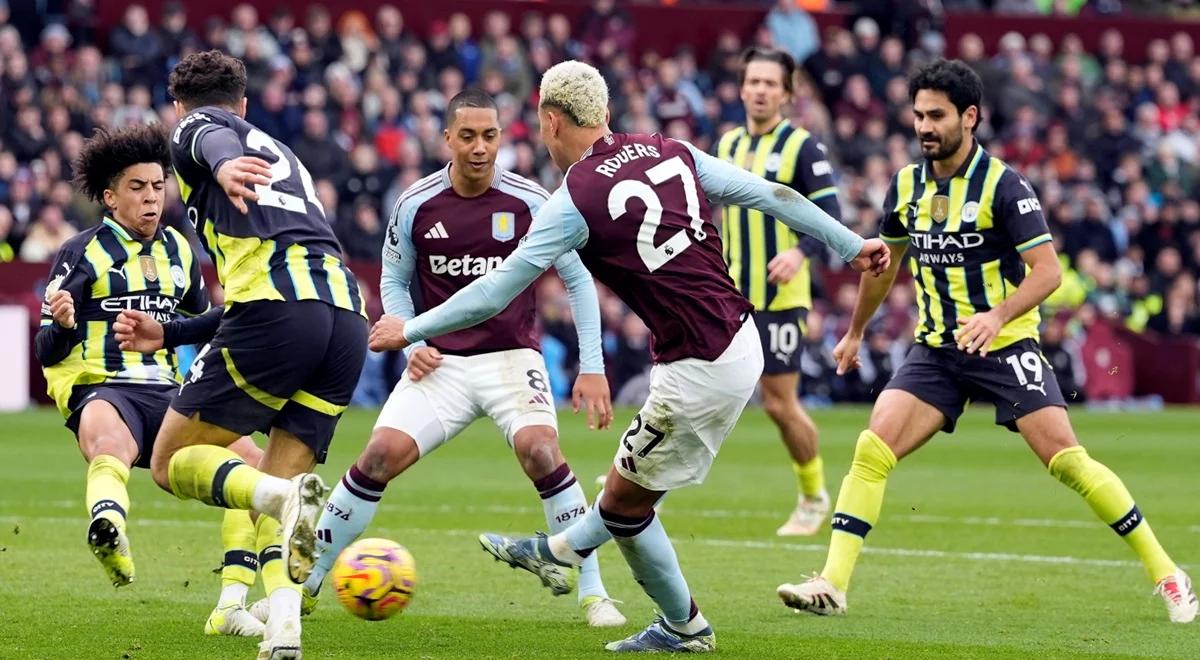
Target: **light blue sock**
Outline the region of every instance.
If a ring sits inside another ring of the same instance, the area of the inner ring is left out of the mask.
[[[354,464],[334,489],[317,524],[317,546],[321,554],[304,586],[307,591],[314,594],[318,592],[325,577],[342,551],[362,534],[369,525],[376,512],[386,484],[369,479]]]
[[[588,510],[586,499],[582,488],[567,466],[563,464],[550,475],[535,482],[541,496],[546,520],[551,534],[558,534],[582,520]],[[578,590],[580,603],[586,598],[595,596],[608,598],[599,570],[597,555],[594,551],[586,557],[580,567]]]
[[[659,607],[671,629],[694,636],[709,625],[697,608],[679,566],[675,551],[658,517],[653,511],[645,518],[633,518],[602,511],[596,508],[629,565],[636,580],[648,595]]]

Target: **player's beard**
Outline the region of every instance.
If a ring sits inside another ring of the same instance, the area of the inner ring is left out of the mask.
[[[935,136],[937,143],[932,149],[922,146],[922,154],[927,158],[934,161],[939,161],[953,156],[960,148],[963,140],[961,132],[955,132],[946,137],[940,136]],[[922,136],[922,140],[929,136]]]

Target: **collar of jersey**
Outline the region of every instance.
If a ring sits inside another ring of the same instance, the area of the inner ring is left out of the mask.
[[[756,136],[751,134],[747,125],[743,125],[742,128],[744,134],[753,138],[760,138],[769,135],[777,135],[786,127],[790,125],[789,119],[785,117],[778,122],[770,131]]]
[[[453,191],[452,181],[450,175],[450,169],[453,162],[447,162],[441,173],[441,180],[444,187]],[[503,171],[498,164],[494,166],[494,174],[490,188],[498,188],[502,179]]]
[[[143,240],[135,238],[118,222],[109,216],[105,216],[101,223],[107,226],[123,240],[127,242],[143,243]],[[163,235],[163,226],[160,218],[160,222],[152,239],[160,239]]]
[[[972,138],[972,149],[968,156],[953,175],[949,178],[970,178],[978,164],[983,161],[986,154],[985,150],[981,147],[977,141]],[[931,163],[927,158],[922,161],[922,170],[921,175],[922,181],[928,181],[933,178]]]

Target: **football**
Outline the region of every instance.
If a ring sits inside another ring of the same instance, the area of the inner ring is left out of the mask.
[[[332,570],[332,580],[338,600],[352,614],[360,618],[373,621],[386,619],[402,611],[411,600],[417,579],[414,559],[405,547],[387,539],[371,538],[357,541],[345,549],[339,556]]]

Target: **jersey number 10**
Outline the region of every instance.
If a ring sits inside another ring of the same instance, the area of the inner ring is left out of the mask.
[[[278,159],[270,165],[271,179],[269,185],[257,184],[253,187],[258,196],[258,205],[273,207],[293,212],[307,214],[305,200],[298,196],[273,190],[272,186],[277,182],[289,179],[292,174],[292,165],[285,154],[270,136],[258,129],[252,129],[246,136],[246,144],[249,148],[274,154]],[[325,211],[316,194],[314,183],[310,174],[302,163],[297,159],[296,166],[306,198],[325,216]]]
[[[609,212],[614,221],[625,215],[627,202],[635,198],[641,200],[646,207],[637,238],[637,247],[639,255],[651,274],[691,246],[686,230],[681,229],[665,242],[655,246],[655,237],[660,225],[664,208],[661,199],[651,186],[642,181],[627,179],[619,182],[612,188],[608,197]],[[653,184],[661,184],[674,177],[678,177],[683,185],[687,209],[693,236],[698,242],[706,239],[707,235],[703,227],[704,221],[700,218],[697,185],[694,175],[680,157],[676,156],[647,170],[646,175]]]

